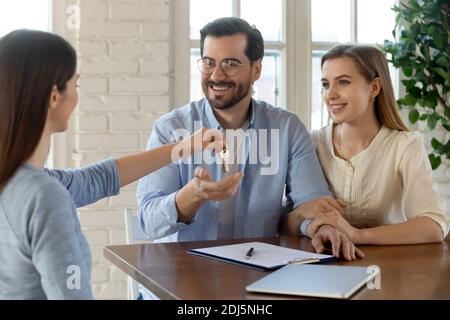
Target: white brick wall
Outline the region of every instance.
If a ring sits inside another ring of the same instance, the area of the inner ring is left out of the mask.
[[[80,90],[80,102],[75,115],[73,160],[76,167],[83,166],[110,157],[115,157],[144,148],[154,121],[162,114],[169,110],[170,60],[170,44],[169,40],[170,12],[169,0],[79,0],[81,23],[74,40],[79,54]],[[135,195],[136,183],[122,190],[119,196],[102,200],[92,205],[79,210],[80,221],[91,248],[93,264],[92,285],[95,297],[99,299],[126,299],[126,276],[103,257],[103,245],[125,244],[125,235],[123,210],[128,207],[137,209]]]

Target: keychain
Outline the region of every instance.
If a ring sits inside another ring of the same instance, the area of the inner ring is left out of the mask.
[[[229,172],[229,161],[228,163],[229,156],[229,152],[224,146],[224,148],[220,153],[219,155],[223,162],[223,166],[224,172]]]

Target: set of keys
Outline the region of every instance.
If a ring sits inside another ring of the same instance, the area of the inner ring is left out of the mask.
[[[230,154],[228,150],[225,146],[222,151],[219,153],[219,157],[220,157],[223,163],[223,168],[224,172],[229,172],[229,160]]]

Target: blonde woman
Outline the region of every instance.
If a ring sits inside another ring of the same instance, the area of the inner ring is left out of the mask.
[[[332,192],[342,205],[342,209],[324,205],[323,213],[314,215],[303,214],[302,218],[309,218],[302,223],[311,239],[322,225],[329,225],[345,233],[354,244],[374,244],[379,245],[425,243],[443,241],[449,230],[449,218],[445,210],[445,204],[440,196],[436,185],[433,181],[431,167],[420,135],[410,132],[403,122],[398,112],[386,59],[381,51],[372,46],[340,45],[328,51],[322,58],[322,80],[323,98],[333,123],[313,133],[313,137],[319,158]],[[318,251],[322,251],[323,247],[319,240],[319,246]]]

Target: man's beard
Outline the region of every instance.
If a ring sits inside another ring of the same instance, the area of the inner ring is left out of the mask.
[[[251,82],[249,81],[242,86],[237,85],[233,82],[215,82],[210,80],[202,82],[202,89],[206,98],[211,106],[216,109],[223,110],[229,109],[235,106],[247,96],[251,87]],[[209,94],[209,87],[213,85],[216,86],[231,86],[232,89],[237,88],[236,92],[229,98],[225,98],[222,96],[215,96],[211,97]]]

